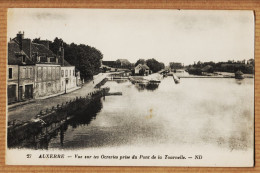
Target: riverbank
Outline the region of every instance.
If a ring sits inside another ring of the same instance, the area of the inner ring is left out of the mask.
[[[160,83],[160,81],[161,81],[163,77],[158,73],[153,73],[153,74],[146,76],[130,76],[129,79],[132,83]]]
[[[23,140],[28,140],[32,142],[37,143],[43,139],[49,136],[54,132],[62,127],[63,124],[69,120],[74,118],[78,113],[82,112],[82,108],[84,108],[84,112],[89,112],[96,100],[103,96],[104,98],[109,89],[110,88],[103,88],[105,89],[100,89],[81,97],[77,97],[74,99],[51,108],[44,111],[40,111],[34,118],[29,121],[21,123],[15,124],[12,122],[8,122],[8,136],[7,140],[8,144],[8,147],[15,147],[17,144],[20,147],[24,147],[23,145],[26,145],[27,142],[24,144]],[[85,115],[88,116],[88,114]]]
[[[79,89],[66,94],[58,95],[58,96],[45,99],[38,100],[34,100],[31,102],[24,105],[18,105],[15,107],[8,107],[8,122],[13,121],[20,122],[24,122],[30,120],[42,110],[44,110],[52,108],[53,106],[57,106],[57,104],[61,104],[76,98],[76,97],[80,97],[88,94],[97,90],[98,90],[95,86],[108,76],[110,73],[103,73],[96,76],[94,76],[93,80],[86,83]]]
[[[174,74],[180,78],[235,78],[235,74],[234,73],[224,72],[217,72],[213,73],[206,73],[203,75],[196,75],[188,74],[184,75],[181,73],[172,73]],[[243,74],[243,77],[246,78],[254,78],[254,74]]]

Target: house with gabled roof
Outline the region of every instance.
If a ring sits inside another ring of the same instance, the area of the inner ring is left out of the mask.
[[[147,75],[145,76],[149,75],[150,71],[150,68],[145,64],[138,64],[135,68],[135,74],[138,75]]]
[[[18,101],[22,101],[33,98],[33,92],[35,76],[35,72],[34,63],[23,50],[21,50],[19,45],[15,40],[11,40],[8,44],[8,67],[7,86],[8,100],[8,104],[10,104]]]
[[[22,101],[27,99],[36,98],[47,97],[61,92],[61,83],[60,76],[61,66],[59,61],[59,57],[52,52],[49,48],[49,41],[45,40],[41,42],[43,44],[34,43],[29,39],[24,38],[24,33],[19,32],[15,38],[11,39],[8,45],[8,68],[9,72],[8,87],[9,87],[8,92],[9,97],[8,98],[9,103],[17,101]],[[14,83],[17,83],[16,87]]]

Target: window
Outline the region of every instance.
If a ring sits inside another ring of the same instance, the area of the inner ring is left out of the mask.
[[[26,71],[27,73],[26,68],[23,68],[22,71],[22,75],[21,75],[23,79],[26,78]]]
[[[9,79],[12,79],[13,77],[13,73],[12,68],[9,68]]]
[[[59,67],[56,67],[56,79],[60,79]]]
[[[25,56],[22,56],[22,62],[25,63]]]
[[[50,62],[56,62],[56,58],[54,57],[50,57]]]
[[[43,80],[46,80],[47,74],[47,68],[45,67],[43,67]]]
[[[75,70],[73,70],[73,76],[75,76]]]
[[[64,77],[64,70],[61,70],[61,76]]]
[[[56,72],[55,67],[52,67],[51,76],[52,74],[52,80],[55,80]]]
[[[41,56],[40,58],[40,62],[47,62],[47,57],[45,56]]]
[[[33,69],[29,68],[27,69],[28,73],[27,71],[28,77],[29,78],[31,78],[32,70]]]
[[[71,69],[70,71],[70,77],[71,75]]]
[[[65,73],[65,77],[68,77],[68,70],[66,70]]]
[[[51,80],[52,76],[51,75],[51,67],[47,67],[48,74],[47,78],[49,79],[47,80]]]
[[[29,78],[29,68],[25,68],[25,78]]]
[[[41,79],[42,75],[42,67],[38,67],[37,74],[37,78],[40,79]]]

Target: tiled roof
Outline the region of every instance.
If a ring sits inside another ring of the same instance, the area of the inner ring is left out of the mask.
[[[120,59],[116,60],[119,61],[124,64],[130,64],[130,62],[126,59]]]
[[[42,44],[32,43],[32,53],[37,52],[38,52],[38,55],[41,56],[47,55],[48,56],[53,56],[54,58],[55,54],[53,52],[43,45]]]
[[[25,53],[25,52],[20,50],[19,45],[14,41],[10,41],[8,44],[8,65],[22,65],[23,63],[22,64],[22,59],[18,57],[24,55],[25,57],[25,64],[30,65],[34,64],[30,59]]]
[[[145,64],[141,65],[143,64],[138,64],[136,67],[140,66],[143,70],[149,70],[150,68]]]
[[[64,66],[73,66],[69,63],[68,63],[64,58]]]

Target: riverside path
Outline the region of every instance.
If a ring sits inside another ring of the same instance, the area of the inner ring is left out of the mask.
[[[94,86],[100,82],[105,78],[112,73],[101,73],[95,76],[94,75],[94,79],[85,84],[79,89],[66,94],[64,94],[57,96],[45,99],[36,99],[34,102],[23,105],[18,106],[14,108],[9,109],[7,115],[8,113],[8,121],[14,121],[12,120],[21,121],[27,121],[35,117],[42,110],[50,109],[54,106],[57,106],[57,104],[61,104],[77,97],[84,96],[88,95],[87,94],[96,90]]]

